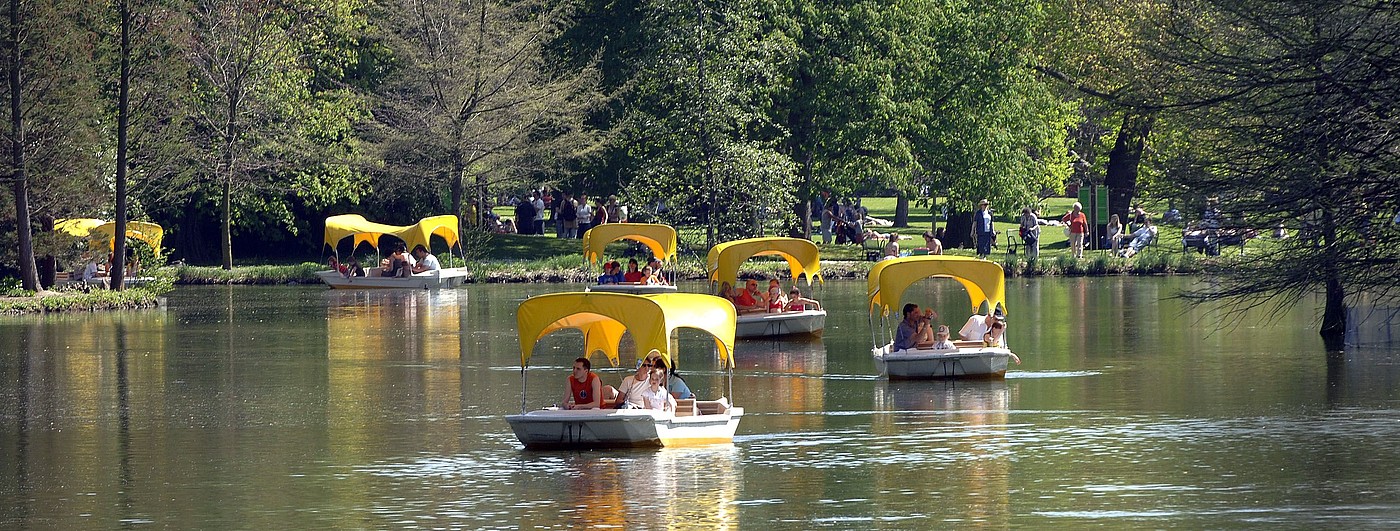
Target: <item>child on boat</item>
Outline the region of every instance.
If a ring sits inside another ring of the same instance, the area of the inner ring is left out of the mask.
[[[935,334],[935,341],[931,348],[938,350],[950,350],[958,348],[954,344],[950,339],[950,331],[947,325],[939,325]]]
[[[802,297],[798,286],[793,286],[789,292],[787,300],[787,311],[805,311],[810,304],[815,310],[820,310],[821,306],[819,302],[813,299]]]
[[[770,286],[767,295],[767,309],[768,313],[778,313],[783,312],[788,303],[787,298],[783,295],[779,286]]]
[[[642,394],[647,409],[667,411],[674,411],[676,406],[675,399],[667,389],[665,384],[666,376],[666,368],[660,368],[652,369],[648,381],[649,385]]]
[[[1004,327],[1004,322],[998,321],[991,325],[991,329],[983,335],[983,341],[984,347],[1003,347]]]

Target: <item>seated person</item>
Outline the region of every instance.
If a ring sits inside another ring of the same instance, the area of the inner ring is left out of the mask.
[[[765,310],[763,298],[761,294],[758,290],[756,280],[750,279],[746,281],[745,289],[741,291],[735,296],[734,301],[737,310],[740,314],[761,312]]]
[[[941,242],[932,231],[925,231],[922,235],[926,245],[920,249],[916,249],[916,251],[923,251],[922,254],[931,255],[942,255],[943,247]]]
[[[992,324],[991,329],[983,335],[982,341],[984,347],[1004,347],[1004,330],[1005,324],[999,321]]]
[[[1156,238],[1158,230],[1148,218],[1145,224],[1131,235],[1131,239],[1127,246],[1122,250],[1121,255],[1126,258],[1130,258],[1152,243],[1152,241]]]
[[[506,218],[501,223],[501,227],[499,232],[505,234],[517,234],[517,228],[515,223],[511,218]]]
[[[929,348],[933,343],[931,322],[937,315],[930,309],[920,313],[918,305],[910,303],[903,306],[903,314],[904,318],[900,323],[897,329],[892,351],[898,351],[916,348]]]
[[[668,390],[665,383],[667,371],[663,368],[655,368],[650,371],[647,384],[641,392],[646,409],[666,411],[676,411],[676,400]]]
[[[675,399],[692,399],[696,397],[689,388],[685,381],[676,371],[674,367],[669,368],[669,374],[666,385],[668,391]],[[659,363],[661,367],[665,368],[665,361],[663,358]]]
[[[935,333],[935,341],[932,346],[933,349],[942,350],[949,350],[957,348],[950,339],[950,331],[947,325],[939,325]]]
[[[733,287],[729,282],[725,281],[726,282],[721,282],[717,296],[718,296],[732,303],[734,302],[735,295],[733,292]]]
[[[103,276],[96,262],[92,260],[91,256],[85,253],[82,257],[82,260],[86,262],[81,275],[81,279],[85,281]]]
[[[348,266],[341,263],[339,261],[335,256],[330,256],[327,261],[327,264],[330,270],[336,272],[342,276],[347,276]]]
[[[616,390],[617,396],[613,405],[618,409],[624,409],[645,408],[644,391],[649,385],[649,375],[654,367],[659,365],[658,361],[662,356],[658,349],[653,349],[640,361],[635,373],[624,378]]]
[[[642,276],[641,280],[638,284],[645,285],[659,285],[659,281],[654,278],[651,267],[649,266],[643,268],[641,272]]]
[[[813,299],[802,297],[799,288],[794,285],[789,291],[786,311],[805,311],[809,306],[816,310],[820,310],[821,306],[819,302]]]
[[[356,258],[352,257],[346,269],[345,275],[347,278],[352,277],[366,277],[366,272]]]
[[[610,262],[604,262],[603,267],[603,273],[598,278],[597,282],[599,285],[612,284],[616,284],[615,276],[614,275],[613,262],[609,261]]]
[[[997,322],[998,319],[994,313],[985,316],[977,314],[972,315],[960,330],[959,335],[962,340],[969,341],[979,341],[983,339],[984,334],[991,330],[992,325]]]
[[[771,286],[766,295],[766,305],[768,313],[778,313],[783,312],[788,301],[781,291],[780,286]]]
[[[412,266],[405,257],[405,245],[401,244],[395,247],[389,258],[386,259],[388,262],[381,276],[388,277],[406,277],[411,275],[411,270]]]
[[[654,285],[670,285],[670,283],[662,269],[662,263],[654,258],[647,263],[652,272],[652,276],[654,277]]]
[[[896,258],[900,256],[900,249],[898,241],[899,235],[892,232],[887,235],[887,242],[884,248],[883,256],[882,260],[887,259]]]
[[[412,273],[419,273],[440,270],[440,264],[434,255],[430,254],[423,245],[416,245],[413,250],[412,254],[416,262],[412,267]]]
[[[563,409],[599,409],[602,405],[601,397],[602,393],[601,381],[597,375],[591,372],[591,362],[585,357],[579,357],[574,362],[572,373],[567,379],[568,386],[563,402]]]
[[[638,263],[636,259],[629,259],[627,272],[624,275],[624,283],[637,284],[642,283],[646,276],[638,269]]]

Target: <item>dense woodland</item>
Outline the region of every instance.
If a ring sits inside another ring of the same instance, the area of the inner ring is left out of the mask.
[[[825,189],[839,196],[894,195],[907,208],[950,208],[954,228],[982,197],[1007,214],[1074,184],[1106,184],[1122,217],[1135,201],[1151,198],[1191,212],[1212,197],[1233,223],[1262,229],[1283,224],[1304,235],[1216,272],[1228,281],[1195,296],[1290,304],[1319,289],[1328,295],[1323,335],[1336,326],[1346,297],[1362,290],[1385,296],[1396,287],[1400,72],[1400,4],[1386,0],[1045,0],[1041,1],[537,0],[479,1],[399,0],[7,0],[4,6],[4,191],[0,192],[0,272],[35,287],[35,257],[62,253],[65,244],[48,231],[54,218],[79,217],[153,221],[167,227],[171,258],[231,266],[236,258],[318,256],[323,218],[348,211],[393,224],[455,211],[470,225],[475,206],[542,186],[621,197],[637,217],[706,228],[710,240],[811,228],[810,198]]]

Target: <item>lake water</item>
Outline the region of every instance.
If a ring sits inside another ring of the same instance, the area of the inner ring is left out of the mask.
[[[862,281],[833,281],[815,291],[830,311],[824,339],[795,342],[743,341],[737,348],[738,367],[730,383],[699,336],[683,337],[680,367],[696,391],[733,389],[733,400],[747,411],[732,446],[631,451],[533,452],[523,451],[501,416],[521,411],[522,383],[513,309],[528,295],[571,289],[561,285],[486,285],[441,292],[334,292],[318,287],[180,287],[161,310],[0,318],[0,529],[225,528],[660,528],[897,529],[951,527],[1395,527],[1400,525],[1400,371],[1395,350],[1354,351],[1335,358],[1323,354],[1311,309],[1228,317],[1169,298],[1193,278],[1012,279],[1008,285],[1009,343],[1024,361],[999,382],[889,382],[874,376]],[[524,382],[528,408],[557,401],[579,337],[558,333],[545,339]],[[916,285],[907,295],[941,310],[955,330],[969,311],[962,289],[930,281]],[[600,370],[606,383],[620,381],[621,369]]]

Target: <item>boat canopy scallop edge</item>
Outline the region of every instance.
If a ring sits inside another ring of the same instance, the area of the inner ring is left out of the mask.
[[[595,263],[600,260],[607,245],[618,240],[627,239],[639,242],[647,246],[656,258],[666,262],[677,253],[678,239],[677,231],[671,226],[659,224],[619,223],[608,223],[585,231],[582,241],[585,261]]]
[[[713,336],[720,358],[726,368],[734,368],[733,351],[736,315],[732,303],[710,295],[686,293],[643,295],[601,292],[541,294],[523,301],[517,309],[517,322],[521,353],[521,367],[527,367],[536,342],[545,336],[562,329],[578,329],[584,334],[586,356],[602,351],[614,367],[619,364],[619,344],[624,332],[631,332],[639,358],[654,347],[673,361],[677,356],[670,344],[671,333],[680,328],[691,328],[704,331]]]
[[[97,219],[59,219],[55,221],[54,230],[82,238],[106,238],[109,251],[115,248],[116,222]],[[156,224],[147,222],[127,221],[126,236],[145,242],[159,255],[163,238],[163,228]]]
[[[345,238],[353,236],[355,248],[365,241],[378,248],[380,236],[387,234],[394,236],[404,241],[410,250],[420,244],[430,249],[429,240],[432,235],[442,237],[450,248],[458,243],[458,218],[454,215],[443,215],[424,218],[414,225],[406,226],[395,226],[371,222],[357,214],[345,214],[330,217],[326,219],[324,243],[334,248]]]
[[[870,312],[879,312],[883,316],[895,310],[900,303],[903,292],[914,283],[929,277],[942,277],[956,279],[967,291],[973,312],[985,302],[990,310],[1000,306],[1005,313],[1005,294],[1004,271],[1000,265],[990,261],[966,257],[942,255],[904,257],[882,261],[874,265],[868,275],[867,282]]]
[[[822,282],[819,251],[815,243],[805,239],[781,237],[765,237],[739,240],[721,243],[711,248],[707,256],[707,269],[710,281],[716,283],[728,282],[732,285],[736,283],[739,266],[751,257],[776,255],[781,256],[787,260],[794,281],[805,273],[808,286],[815,279]]]

